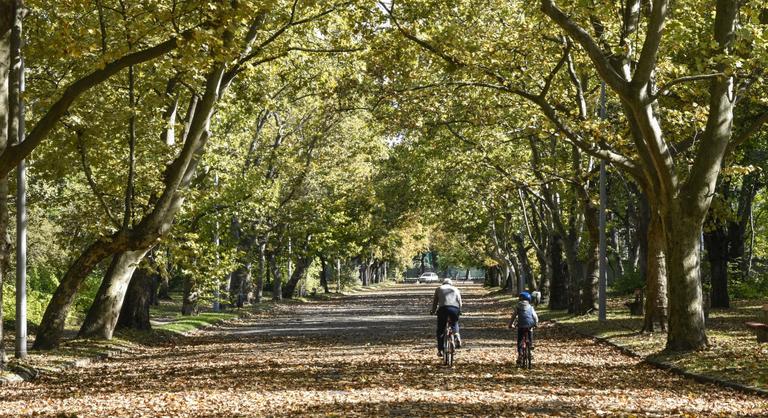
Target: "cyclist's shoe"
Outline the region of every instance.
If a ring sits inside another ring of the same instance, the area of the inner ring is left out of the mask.
[[[459,333],[455,334],[456,340],[456,348],[461,348],[463,344],[461,338]]]
[[[443,357],[444,355],[443,351],[442,350],[438,350],[437,354],[439,358],[440,357]]]
[[[522,359],[518,357],[516,363],[517,366],[521,366],[522,364]]]
[[[532,352],[535,348],[534,344],[532,342],[530,345],[530,349]]]

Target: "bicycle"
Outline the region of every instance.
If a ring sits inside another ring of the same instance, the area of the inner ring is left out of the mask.
[[[524,332],[522,341],[521,346],[518,350],[518,355],[517,366],[526,369],[531,369],[532,365],[531,335],[531,329],[529,328],[527,332]]]
[[[456,338],[455,334],[453,330],[453,322],[449,318],[446,322],[446,327],[444,331],[443,338],[443,354],[444,366],[453,367],[454,355],[456,347]]]

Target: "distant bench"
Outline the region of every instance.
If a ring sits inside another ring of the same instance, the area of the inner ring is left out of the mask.
[[[768,323],[764,323],[768,321],[768,305],[764,305],[762,308],[762,318],[764,322],[750,321],[744,323],[747,327],[755,331],[757,338],[758,342],[768,342]]]

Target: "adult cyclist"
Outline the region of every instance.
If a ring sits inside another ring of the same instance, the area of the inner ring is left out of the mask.
[[[462,305],[461,295],[459,289],[453,286],[451,279],[446,278],[441,285],[435,290],[432,308],[430,312],[431,315],[437,313],[437,327],[436,332],[437,340],[438,356],[442,356],[444,333],[447,321],[450,319],[453,325],[452,327],[457,341],[457,348],[461,347],[461,339],[459,333],[459,317]]]

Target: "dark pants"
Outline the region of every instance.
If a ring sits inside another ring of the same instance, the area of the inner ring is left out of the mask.
[[[532,329],[530,328],[522,328],[518,327],[517,341],[518,353],[518,354],[522,354],[522,344],[524,335],[527,333],[529,337],[530,344],[533,345],[533,336]]]
[[[437,344],[438,350],[442,350],[444,342],[444,333],[447,322],[449,318],[453,323],[452,329],[455,334],[459,332],[459,313],[460,311],[458,307],[450,306],[442,306],[437,311],[437,328],[436,332],[437,338]]]

